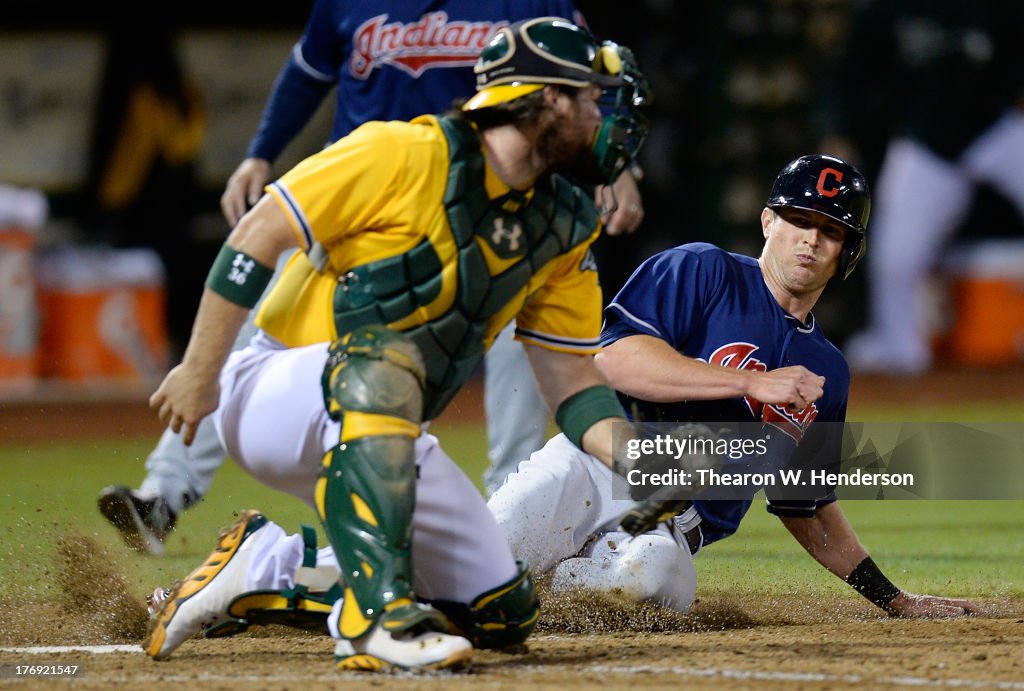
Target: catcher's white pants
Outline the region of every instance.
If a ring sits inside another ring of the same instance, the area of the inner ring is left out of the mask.
[[[325,453],[338,443],[341,425],[327,417],[320,384],[329,344],[325,343],[288,350],[260,331],[247,348],[231,354],[221,376],[221,401],[213,422],[229,455],[247,472],[266,485],[294,496],[314,507],[314,487]],[[478,594],[510,581],[519,572],[504,535],[475,486],[441,448],[436,437],[425,432],[414,443],[418,473],[414,511],[412,549],[414,590],[420,597],[470,603]],[[249,580],[257,587],[276,587],[267,581],[294,572],[301,563],[301,543],[280,533],[281,544],[269,543],[260,548],[274,557],[253,561]]]
[[[583,587],[610,592],[615,591],[637,601],[652,601],[685,612],[691,607],[696,589],[696,574],[691,556],[684,539],[665,526],[634,538],[616,528],[619,517],[634,504],[628,497],[624,481],[599,460],[575,447],[564,435],[558,434],[520,466],[490,498],[488,506],[506,533],[516,558],[526,561],[537,575],[551,571],[551,585],[555,590]],[[613,483],[620,484],[613,493]]]

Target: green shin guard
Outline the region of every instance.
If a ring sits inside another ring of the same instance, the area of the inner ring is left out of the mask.
[[[339,631],[345,638],[357,638],[364,635],[390,604],[413,603],[410,555],[412,510],[415,499],[415,467],[412,456],[412,439],[398,437],[362,438],[341,444],[327,454],[316,498],[326,530],[341,568],[345,589]]]
[[[437,600],[430,602],[449,618],[458,634],[470,640],[475,648],[488,649],[500,648],[521,643],[527,639],[535,627],[540,615],[540,606],[530,571],[523,562],[517,562],[520,571],[512,580],[480,595],[469,605],[449,601]]]
[[[353,639],[365,635],[378,620],[388,630],[404,630],[421,624],[433,628],[445,628],[446,622],[442,614],[417,603],[411,587],[411,530],[416,484],[414,440],[420,435],[425,371],[418,349],[403,334],[378,326],[366,326],[345,336],[331,346],[322,381],[327,411],[342,423],[340,444],[326,453],[316,489],[316,505],[341,568],[345,598],[338,626],[342,637]]]

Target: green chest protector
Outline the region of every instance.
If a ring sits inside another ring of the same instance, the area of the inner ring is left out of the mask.
[[[424,420],[436,417],[478,366],[484,355],[483,343],[489,319],[511,300],[547,262],[586,241],[597,225],[597,212],[591,198],[556,174],[539,181],[530,201],[514,192],[499,199],[489,199],[484,186],[485,164],[476,130],[462,118],[438,118],[448,143],[450,160],[443,202],[457,252],[457,288],[453,306],[442,315],[405,332],[422,352],[427,371]],[[339,335],[364,325],[392,323],[429,304],[440,295],[442,265],[434,246],[426,239],[408,253],[358,266],[340,278],[334,296],[334,317]],[[476,238],[482,239],[499,258],[516,261],[498,275],[491,274]]]

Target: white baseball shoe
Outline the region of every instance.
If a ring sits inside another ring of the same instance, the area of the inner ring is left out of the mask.
[[[463,637],[419,628],[405,631],[387,631],[378,623],[367,635],[355,640],[339,639],[334,652],[337,669],[351,671],[367,671],[388,673],[406,671],[456,671],[468,668],[472,658],[472,643]]]
[[[166,659],[187,639],[206,628],[230,619],[228,607],[232,600],[245,591],[247,569],[255,541],[251,537],[269,523],[265,516],[255,510],[246,510],[232,526],[222,531],[217,546],[204,563],[190,574],[184,581],[177,583],[162,597],[151,596],[150,605],[153,610],[148,634],[142,645],[149,656],[157,660]]]

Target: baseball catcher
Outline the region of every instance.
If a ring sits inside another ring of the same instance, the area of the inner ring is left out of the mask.
[[[608,184],[627,166],[643,142],[647,124],[637,110],[650,96],[629,49],[596,39],[566,19],[547,17],[518,22],[497,32],[477,60],[478,91],[455,112],[403,122],[370,122],[287,172],[233,230],[211,271],[185,356],[150,399],[160,418],[190,443],[200,420],[210,414],[227,451],[246,471],[271,487],[294,494],[315,509],[330,541],[341,574],[328,621],[340,670],[457,669],[469,664],[473,642],[514,643],[528,637],[538,614],[528,571],[515,560],[480,494],[423,427],[442,411],[480,362],[495,335],[514,318],[545,398],[569,440],[611,465],[613,425],[624,422],[623,409],[592,360],[599,347],[601,293],[588,249],[601,229],[594,201],[574,183]],[[200,628],[231,619],[227,605],[242,593],[265,586],[270,522],[249,512],[224,534],[211,559],[163,600],[145,647],[152,658],[165,658]],[[296,245],[299,249],[261,308],[251,346],[229,356],[231,341],[270,279],[275,258]],[[444,614],[461,610],[460,625]]]

